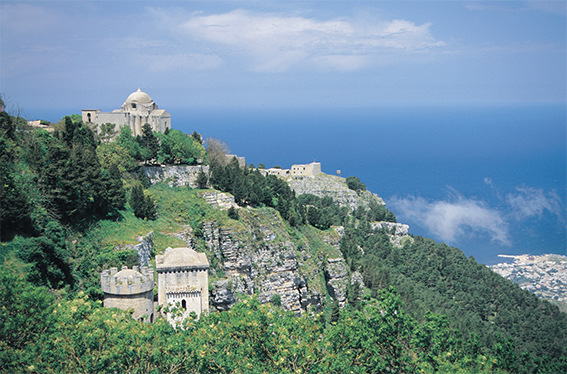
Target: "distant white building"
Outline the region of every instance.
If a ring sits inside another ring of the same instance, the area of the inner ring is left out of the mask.
[[[134,136],[142,135],[142,126],[146,123],[150,124],[154,132],[164,132],[166,128],[171,128],[171,116],[166,110],[158,109],[158,107],[148,94],[142,91],[138,87],[137,91],[130,94],[120,109],[117,109],[111,112],[103,112],[99,109],[86,109],[82,110],[82,119],[85,124],[90,124],[101,125],[105,123],[111,123],[115,124],[119,127],[124,126],[129,126]]]
[[[313,162],[309,164],[300,164],[292,165],[291,169],[284,169],[274,168],[266,169],[265,172],[268,175],[276,175],[282,177],[295,176],[302,176],[313,177],[321,173],[321,163],[317,162]]]

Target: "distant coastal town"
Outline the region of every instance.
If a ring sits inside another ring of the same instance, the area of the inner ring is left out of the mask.
[[[562,303],[567,307],[567,256],[553,254],[549,254],[534,256],[525,254],[523,255],[499,255],[499,257],[510,258],[514,259],[514,263],[500,263],[495,265],[489,266],[490,269],[507,279],[519,285],[523,289],[527,290],[535,294],[539,297],[558,301]]]

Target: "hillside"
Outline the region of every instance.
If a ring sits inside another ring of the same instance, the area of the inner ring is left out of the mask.
[[[135,138],[123,133],[116,143],[102,144],[88,128],[69,119],[54,135],[26,128],[0,112],[2,143],[2,245],[1,250],[0,367],[11,372],[96,372],[100,370],[154,372],[342,372],[353,369],[359,372],[567,372],[567,316],[555,306],[538,298],[451,247],[408,234],[408,226],[397,223],[380,198],[361,187],[351,189],[345,179],[326,175],[287,181],[232,162],[213,166],[208,176],[200,168],[179,167],[187,177],[178,177],[175,165],[158,166],[168,173],[131,165],[123,156],[116,165],[108,148],[148,164],[165,155],[168,140],[181,139],[201,153],[197,137],[177,133]],[[120,311],[101,308],[100,271],[113,267],[151,262],[168,247],[188,246],[206,254],[211,265],[209,291],[213,312],[176,330],[159,318],[155,325],[141,325]]]

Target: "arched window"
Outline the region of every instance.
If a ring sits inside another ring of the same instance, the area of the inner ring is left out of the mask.
[[[181,305],[184,311],[185,309],[186,311],[186,301],[187,300],[183,299]]]
[[[91,121],[92,123],[91,118],[91,113],[88,113],[87,116],[89,124]]]
[[[150,316],[150,323],[153,323],[153,312]]]

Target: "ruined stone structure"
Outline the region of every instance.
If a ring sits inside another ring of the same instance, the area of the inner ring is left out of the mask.
[[[150,123],[154,132],[164,132],[167,128],[171,128],[171,115],[166,111],[162,109],[158,109],[158,107],[148,94],[139,89],[135,92],[130,94],[120,109],[117,109],[111,112],[103,112],[99,109],[86,109],[82,110],[82,119],[85,124],[90,124],[101,125],[105,123],[115,123],[118,127],[129,126],[134,136],[142,135],[142,126],[146,123]]]
[[[117,271],[117,268],[112,268],[101,273],[101,287],[104,293],[104,307],[113,308],[118,308],[124,310],[133,309],[132,318],[140,321],[153,323],[154,319],[154,304],[153,300],[154,278],[154,274],[153,269],[143,266],[140,268],[136,265],[131,269],[123,266],[121,271]]]
[[[167,317],[170,322],[176,321],[180,321],[188,317],[191,312],[195,312],[197,316],[209,310],[209,299],[208,276],[209,263],[205,253],[199,253],[189,248],[167,248],[164,254],[156,256],[156,267],[158,275],[158,304],[164,307],[169,306],[178,306],[182,312],[182,316],[174,317],[168,312]]]
[[[271,175],[276,175],[282,177],[286,177],[290,176],[294,177],[303,176],[312,177],[317,175],[321,173],[321,163],[317,162],[313,162],[309,164],[300,164],[292,165],[291,169],[282,169],[274,168],[266,169],[266,174]]]

